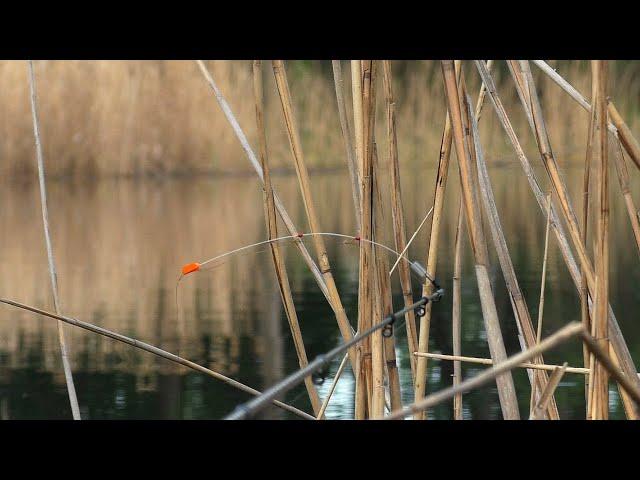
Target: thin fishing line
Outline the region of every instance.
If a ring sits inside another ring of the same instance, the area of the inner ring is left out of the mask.
[[[366,242],[384,249],[398,257],[396,264],[402,259],[406,261],[411,265],[412,263],[406,255],[406,248],[401,254],[388,246],[381,243],[358,236],[348,235],[332,232],[311,232],[307,233],[299,233],[295,235],[289,235],[261,241],[232,250],[208,259],[202,262],[188,264],[183,267],[183,275],[202,269],[207,265],[224,258],[237,254],[246,250],[260,246],[288,240],[292,240],[301,241],[302,238],[316,236],[327,236],[339,238],[343,238],[360,242]],[[424,276],[431,282],[435,284],[435,280],[428,273]],[[428,213],[421,225],[422,226],[433,209],[433,207]],[[414,239],[419,229],[418,229],[411,238],[410,242]]]

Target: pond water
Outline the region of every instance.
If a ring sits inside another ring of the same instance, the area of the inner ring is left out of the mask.
[[[233,257],[213,270],[190,275],[181,282],[176,306],[176,282],[180,267],[266,238],[261,190],[255,177],[205,177],[198,180],[176,179],[160,181],[106,180],[88,184],[53,182],[49,184],[50,217],[63,313],[126,334],[176,353],[258,389],[265,389],[299,367],[268,250]],[[72,366],[83,419],[219,419],[250,397],[219,381],[93,333],[66,326]],[[0,307],[0,419],[71,419],[54,321],[4,305]],[[53,310],[42,228],[37,184],[20,185],[4,183],[0,191],[0,296]],[[533,319],[537,318],[545,222],[515,157],[489,165],[496,201],[515,269]],[[635,314],[638,303],[639,260],[615,173],[611,174],[611,303],[636,364],[640,361],[640,328]],[[282,246],[309,359],[341,343],[337,323],[326,301],[293,245]],[[434,307],[429,350],[451,354],[451,284],[456,217],[459,195],[455,161],[450,172],[437,276],[448,294]],[[354,235],[354,216],[347,171],[312,172],[312,187],[323,230]],[[543,330],[544,337],[580,316],[579,299],[552,234],[550,248]],[[465,237],[462,285],[462,355],[489,357],[469,245]],[[355,326],[357,314],[358,250],[354,245],[327,238],[329,258],[348,317]],[[413,232],[432,203],[435,172],[432,167],[401,171],[408,234]],[[491,278],[508,354],[519,351],[516,326],[495,251],[490,243]],[[582,375],[566,374],[555,393],[561,419],[584,419],[584,380]],[[501,419],[495,383],[463,396],[465,419]],[[274,176],[275,188],[300,230],[308,231],[295,174]],[[348,367],[327,410],[328,419],[353,418],[354,379]],[[409,405],[413,396],[405,331],[396,330],[403,402]],[[427,392],[434,392],[452,384],[452,362],[429,360]],[[574,340],[545,355],[546,363],[582,366],[581,345]],[[582,174],[581,160],[563,161],[564,173],[578,214]],[[525,369],[513,372],[522,416],[528,412],[530,390]],[[409,257],[425,264],[429,222],[409,250]],[[288,393],[284,399],[302,409],[311,410],[303,386]],[[616,387],[611,385],[611,418],[625,418]],[[452,401],[429,410],[430,419],[452,418]],[[289,414],[271,406],[262,413],[261,418],[294,418]],[[337,358],[319,392],[323,399],[340,362]],[[487,367],[463,363],[463,377],[467,379]],[[394,307],[402,306],[398,281],[394,279]],[[394,245],[389,220],[382,236],[386,244]],[[542,187],[548,188],[545,171],[537,170]],[[415,297],[419,296],[419,285],[414,283]],[[539,157],[529,157],[539,166]]]

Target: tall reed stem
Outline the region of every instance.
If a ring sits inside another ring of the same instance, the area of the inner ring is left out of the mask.
[[[452,308],[452,334],[453,352],[454,356],[461,356],[461,284],[462,262],[462,245],[464,212],[461,198],[459,206],[457,225],[455,238],[454,261],[454,266],[452,292],[453,301]],[[454,420],[463,420],[462,403],[462,394],[461,392],[454,395]],[[460,360],[455,360],[453,365],[454,369],[453,380],[453,387],[458,386],[462,380],[462,370]]]
[[[52,292],[56,314],[61,315],[61,309],[58,291],[56,264],[50,235],[44,161],[40,133],[37,103],[36,83],[33,65],[33,61],[29,60],[28,64],[31,107],[36,150],[42,216],[44,233]],[[58,321],[58,335],[63,367],[73,420],[81,420],[79,407],[69,359],[63,323]]]
[[[391,196],[391,207],[396,251],[404,252],[407,244],[401,188],[399,162],[397,144],[395,101],[393,91],[393,81],[391,65],[388,60],[383,60],[383,79],[387,112],[387,127],[389,166],[390,175],[389,179]],[[400,282],[405,306],[409,306],[414,302],[411,281],[411,275],[407,262],[401,261],[398,265]],[[407,333],[407,339],[410,351],[414,351],[418,349],[417,333],[414,310],[410,310],[405,316]],[[415,358],[411,355],[410,359],[411,373],[415,379]]]
[[[536,344],[540,343],[542,336],[542,330],[544,307],[545,295],[546,277],[548,254],[549,237],[551,214],[551,194],[547,194],[547,210],[543,261],[540,292],[538,310],[536,340]],[[530,412],[533,412],[535,408],[548,404],[548,401],[553,401],[553,388],[551,391],[551,398],[547,401],[543,401],[541,397],[536,404],[537,392],[537,384],[533,382],[530,403]],[[550,385],[550,380],[544,389],[544,392],[549,391]]]
[[[253,82],[256,113],[256,123],[259,140],[261,166],[264,176],[264,200],[265,218],[269,239],[278,238],[277,221],[274,198],[269,169],[267,144],[263,113],[264,107],[262,81],[262,62],[254,59],[253,66]],[[271,242],[270,247],[275,271],[283,304],[290,328],[300,368],[304,368],[309,364],[299,324],[284,260],[278,242]],[[311,377],[307,377],[304,381],[315,416],[319,414],[321,403],[315,386]]]
[[[608,316],[607,311],[609,283],[609,229],[608,146],[606,125],[607,119],[606,93],[607,85],[607,61],[593,60],[592,65],[597,79],[596,100],[592,102],[596,113],[596,120],[594,130],[594,136],[597,148],[593,149],[597,178],[598,191],[596,205],[597,219],[596,228],[597,236],[595,258],[595,283],[596,291],[592,335],[604,351],[609,351],[608,330]],[[591,417],[595,420],[607,420],[609,411],[608,376],[606,368],[596,360],[591,378]]]
[[[450,114],[447,110],[444,129],[442,137],[437,170],[433,203],[433,211],[426,264],[427,273],[435,279],[437,262],[439,235],[449,168],[452,139],[452,132]],[[427,377],[427,359],[419,357],[416,362],[416,373],[414,379],[414,400],[418,401],[424,397],[426,389]],[[431,304],[426,304],[425,314],[420,320],[418,347],[418,352],[427,352],[429,344],[429,335],[431,315]],[[430,282],[425,281],[422,290],[423,296],[432,293],[432,286]],[[414,418],[419,421],[427,418],[427,411],[419,411]],[[459,62],[455,62],[456,77],[459,77]]]
[[[388,258],[387,254],[376,247],[373,252],[377,272],[375,302],[374,323],[381,321],[384,316],[393,313],[392,292]],[[391,410],[402,408],[400,382],[395,349],[396,338],[392,331],[392,335],[385,337],[381,336],[384,349],[384,357],[387,375],[389,387],[390,405]],[[380,240],[378,234],[381,226],[386,224],[385,219],[379,178],[383,169],[378,160],[377,149],[374,143],[373,156],[373,173],[374,207],[373,240]]]
[[[282,60],[273,60],[272,65],[284,116],[301,193],[311,232],[321,232],[317,215],[311,193],[308,170],[304,159],[297,126],[294,116],[292,102],[285,69]],[[319,266],[327,288],[343,339],[346,343],[353,338],[352,330],[340,298],[332,273],[323,237],[316,234],[313,239]],[[349,352],[352,365],[355,369],[356,362],[355,348],[351,348]]]
[[[455,148],[459,164],[464,205],[470,241],[475,260],[476,275],[487,336],[492,359],[497,363],[507,358],[492,290],[488,274],[488,252],[481,224],[481,218],[478,206],[478,195],[474,180],[474,172],[468,148],[465,144],[465,138],[462,115],[463,109],[461,105],[454,69],[453,61],[443,60],[442,65],[448,109],[450,114]],[[511,373],[507,371],[496,378],[503,415],[505,419],[519,419],[519,414],[516,393]]]

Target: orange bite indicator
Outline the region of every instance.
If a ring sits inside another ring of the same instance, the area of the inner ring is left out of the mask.
[[[183,266],[182,269],[182,275],[186,275],[195,271],[197,271],[200,269],[200,265],[201,264],[193,262],[195,263],[190,263]]]

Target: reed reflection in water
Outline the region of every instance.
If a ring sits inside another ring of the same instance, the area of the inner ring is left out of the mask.
[[[65,313],[165,348],[261,390],[298,368],[298,363],[267,250],[233,257],[215,269],[187,277],[180,283],[178,311],[174,292],[181,264],[204,259],[266,238],[260,186],[253,177],[228,177],[215,179],[151,181],[107,180],[89,184],[53,182],[49,185],[53,242],[58,261],[60,295]],[[222,417],[248,396],[226,385],[153,356],[78,329],[67,327],[74,376],[83,419],[147,418],[213,419]],[[3,305],[0,309],[0,415],[2,419],[70,418],[54,322]],[[51,309],[37,186],[4,183],[0,189],[0,296]],[[545,224],[515,158],[488,167],[514,265],[532,315],[536,315]],[[636,363],[640,362],[640,330],[633,316],[640,297],[634,287],[640,279],[637,254],[617,183],[612,186],[611,225],[611,302]],[[310,359],[341,342],[332,311],[293,246],[283,246],[305,343]],[[313,175],[312,186],[324,231],[354,234],[354,224],[347,170]],[[552,237],[550,250],[543,336],[579,317],[579,299]],[[462,291],[463,355],[489,357],[468,244],[463,263]],[[356,325],[358,260],[357,245],[326,239],[335,278],[350,320]],[[436,170],[425,168],[402,176],[407,230],[414,230],[430,206],[430,193]],[[444,216],[438,278],[450,293],[458,186],[451,181]],[[506,346],[509,354],[519,351],[515,321],[494,252],[491,273]],[[584,418],[583,377],[567,374],[556,393],[561,418]],[[447,296],[434,308],[430,352],[451,353],[451,296]],[[495,385],[464,395],[464,418],[501,418]],[[275,187],[300,230],[307,230],[295,176],[274,176]],[[354,381],[348,367],[327,410],[328,418],[353,418]],[[412,400],[409,359],[404,331],[398,329],[398,355],[404,403]],[[430,360],[428,392],[451,385],[452,363]],[[547,362],[582,366],[582,347],[575,341],[545,356]],[[583,183],[580,163],[565,162],[565,174],[575,205]],[[514,373],[521,411],[527,411],[530,392],[524,369]],[[420,232],[408,255],[424,263],[428,231]],[[303,387],[288,393],[285,400],[309,411]],[[451,418],[452,406],[447,402],[429,412],[432,418]],[[623,418],[616,388],[611,385],[612,418]],[[333,364],[319,394],[325,396],[340,360]],[[290,418],[288,413],[269,407],[264,418]],[[462,366],[465,379],[486,367],[468,364]],[[401,305],[399,284],[394,278],[395,306]],[[389,224],[385,244],[393,245]]]

